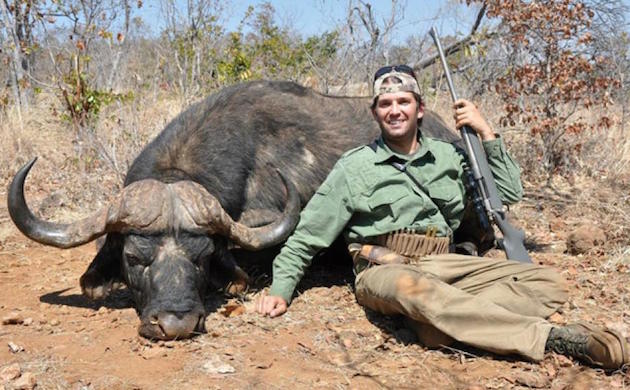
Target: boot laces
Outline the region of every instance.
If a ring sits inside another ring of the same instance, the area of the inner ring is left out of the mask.
[[[573,332],[560,328],[551,341],[550,349],[557,353],[575,357],[584,357],[588,356],[587,346],[589,335],[582,333]]]

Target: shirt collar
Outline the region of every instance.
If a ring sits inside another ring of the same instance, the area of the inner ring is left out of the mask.
[[[421,132],[418,132],[419,149],[414,154],[410,155],[406,155],[394,152],[384,141],[382,135],[377,141],[375,164],[386,162],[392,159],[401,160],[406,162],[418,159],[423,157],[426,155],[435,156],[430,149],[430,143],[427,138],[424,137]]]

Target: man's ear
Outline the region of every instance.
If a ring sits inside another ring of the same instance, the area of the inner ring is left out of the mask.
[[[422,118],[424,114],[424,105],[421,101],[418,105],[418,119]]]
[[[378,123],[378,119],[376,113],[376,109],[378,102],[378,95],[377,97],[373,98],[372,103],[370,106],[370,110],[372,114],[374,121],[375,119]]]

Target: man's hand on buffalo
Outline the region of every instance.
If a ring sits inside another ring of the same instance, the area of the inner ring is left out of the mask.
[[[287,310],[288,305],[285,299],[279,296],[262,295],[256,303],[256,311],[263,315],[267,315],[273,318],[284,314]]]

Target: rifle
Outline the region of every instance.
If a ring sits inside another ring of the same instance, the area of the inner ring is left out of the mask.
[[[475,131],[467,125],[459,129],[464,143],[472,176],[471,185],[474,191],[473,196],[474,207],[478,214],[482,229],[487,222],[489,216],[503,234],[503,239],[500,245],[505,251],[508,259],[523,262],[532,262],[524,244],[525,233],[512,225],[507,220],[503,204],[500,198],[481,143]],[[458,100],[443,50],[436,30],[433,26],[429,32],[436,45],[453,102]]]

